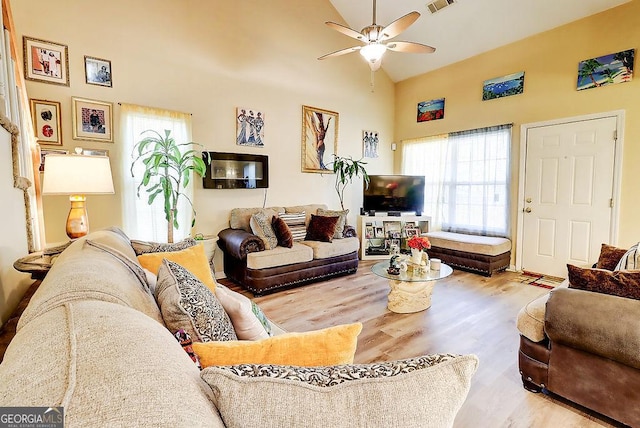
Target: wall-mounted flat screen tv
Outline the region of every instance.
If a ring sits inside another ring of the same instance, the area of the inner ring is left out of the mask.
[[[423,212],[424,202],[425,176],[395,175],[370,175],[370,182],[368,187],[364,187],[363,207],[365,211],[372,211],[372,210],[384,212],[394,211],[409,212]]]

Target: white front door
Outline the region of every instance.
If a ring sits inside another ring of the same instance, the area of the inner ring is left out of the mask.
[[[526,148],[522,249],[522,270],[562,277],[567,277],[566,263],[587,266],[597,261],[601,244],[611,242],[611,232],[615,146],[616,116],[531,128],[526,131]]]

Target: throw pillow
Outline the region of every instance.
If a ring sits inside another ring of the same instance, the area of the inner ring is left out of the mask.
[[[317,215],[324,216],[330,216],[334,217],[336,216],[340,218],[337,223],[335,232],[333,238],[336,239],[340,239],[344,237],[343,233],[346,223],[349,210],[338,211],[334,210],[327,210],[320,208],[317,211]]]
[[[271,336],[271,326],[267,318],[257,304],[247,297],[241,294],[229,289],[223,285],[219,284],[216,288],[216,295],[231,320],[238,339],[243,340],[257,340],[267,338]]]
[[[202,370],[201,376],[212,388],[213,400],[226,426],[264,426],[267,420],[269,426],[286,427],[316,426],[337,427],[412,427],[429,428],[453,426],[455,416],[464,402],[469,391],[471,379],[477,368],[478,358],[474,355],[455,356],[446,354],[425,356],[392,362],[326,367],[304,367],[257,365],[242,365],[226,367],[212,367]],[[287,406],[268,405],[255,406],[267,397],[276,397]]]
[[[159,252],[173,252],[182,250],[188,248],[197,244],[197,241],[193,238],[189,237],[177,243],[161,243],[149,241],[131,240],[131,244],[137,256],[138,255]]]
[[[601,246],[601,251],[599,257],[595,267],[599,269],[604,269],[612,271],[614,270],[622,257],[626,254],[627,250],[613,246],[603,243]]]
[[[600,269],[586,269],[567,264],[569,284],[569,288],[572,288],[601,293],[622,297],[640,300],[640,271],[611,271]]]
[[[306,235],[306,214],[303,210],[302,212],[291,213],[287,213],[283,212],[278,213],[278,217],[282,219],[288,226],[293,238],[293,242],[299,242],[304,240]]]
[[[332,242],[336,227],[339,217],[318,216],[312,214],[311,217],[305,238],[305,240],[328,242]]]
[[[275,248],[278,244],[278,240],[271,225],[271,220],[272,216],[261,211],[256,213],[251,216],[250,223],[252,233],[262,239],[265,245],[265,249],[268,250]]]
[[[175,262],[189,271],[194,275],[211,290],[215,290],[216,284],[211,272],[210,266],[205,254],[204,247],[202,243],[179,251],[174,251],[142,254],[138,256],[138,260],[142,267],[157,275],[163,260],[166,259]]]
[[[293,237],[289,228],[285,222],[279,216],[274,216],[272,222],[272,227],[277,238],[278,244],[279,245],[284,247],[291,248],[293,244]]]
[[[640,269],[640,253],[638,250],[638,246],[640,243],[637,243],[628,250],[622,257],[619,261],[614,270],[635,270]]]
[[[196,342],[223,341],[237,340],[232,323],[214,293],[185,268],[172,261],[164,259],[161,264],[158,275],[156,291],[156,298],[166,326],[172,332],[182,329]]]
[[[219,342],[203,344],[194,343],[194,350],[199,357],[203,367],[224,365],[245,364],[274,364],[304,366],[318,366],[344,364],[352,364],[357,344],[357,337],[362,329],[362,323],[346,324],[320,330],[300,333],[287,333],[256,341]]]

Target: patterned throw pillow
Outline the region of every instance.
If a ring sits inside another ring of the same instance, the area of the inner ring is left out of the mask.
[[[330,217],[314,215],[312,213],[311,217],[305,238],[305,240],[325,242],[332,242],[333,237],[335,232],[339,217]]]
[[[601,246],[601,251],[597,262],[595,267],[598,269],[605,269],[613,271],[616,267],[622,257],[626,254],[627,250],[613,246],[603,243]]]
[[[230,319],[214,293],[185,268],[174,262],[164,259],[159,269],[156,290],[156,298],[166,325],[169,330],[173,332],[183,329],[196,342],[225,341],[238,340]]]
[[[143,254],[159,252],[170,252],[179,251],[195,245],[198,243],[194,238],[190,237],[176,243],[161,243],[149,241],[131,240],[131,244],[137,256]]]
[[[338,239],[344,238],[343,231],[345,227],[349,210],[340,211],[332,210],[327,210],[320,208],[317,211],[317,215],[324,216],[330,216],[335,217],[335,216],[339,217],[339,218],[333,238]]]
[[[267,318],[257,304],[246,296],[229,289],[221,284],[216,287],[216,295],[231,320],[237,336],[241,340],[257,340],[266,338],[271,336],[271,326]]]
[[[635,270],[640,269],[640,253],[638,250],[638,246],[640,243],[637,243],[628,250],[622,257],[619,261],[614,270],[618,271],[621,270]]]
[[[602,269],[586,269],[567,264],[568,271],[569,287],[594,292],[607,294],[622,297],[640,300],[640,271],[610,271]]]
[[[262,365],[243,365],[205,368],[200,375],[212,388],[214,402],[226,426],[264,426],[264,421],[268,421],[270,426],[289,427],[305,426],[350,427],[378,426],[383,427],[419,427],[423,428],[453,426],[453,422],[469,391],[471,379],[477,368],[478,358],[474,355],[458,356],[445,354],[426,356],[393,362],[325,367],[305,367]],[[255,403],[267,396],[276,396],[288,406],[262,406],[256,408]]]
[[[279,216],[274,216],[272,222],[272,227],[276,236],[278,241],[278,245],[284,247],[291,248],[293,244],[293,236],[289,228],[285,222]]]
[[[278,213],[278,217],[282,219],[288,226],[293,238],[293,242],[299,242],[304,240],[306,235],[306,227],[305,222],[306,218],[306,214],[303,210],[302,212],[292,213],[288,213],[282,212]]]
[[[278,240],[271,225],[271,220],[272,216],[261,211],[256,213],[251,216],[250,223],[252,233],[262,239],[265,245],[265,249],[268,250],[275,248],[278,244]]]

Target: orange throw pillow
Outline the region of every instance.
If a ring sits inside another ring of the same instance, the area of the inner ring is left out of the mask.
[[[263,364],[305,366],[325,366],[345,364],[352,364],[357,345],[357,337],[363,328],[361,322],[333,327],[315,331],[298,333],[288,333],[256,341],[223,341],[201,343],[193,342],[193,349],[200,359],[202,367],[226,365],[249,364]]]

